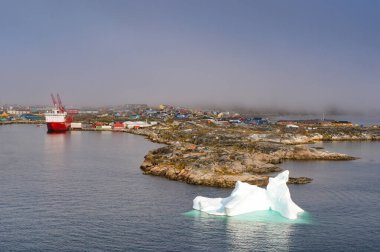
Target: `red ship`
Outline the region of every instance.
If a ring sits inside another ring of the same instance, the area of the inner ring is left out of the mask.
[[[49,112],[45,113],[45,120],[47,125],[48,133],[63,132],[67,132],[70,128],[72,120],[73,122],[73,117],[66,112],[65,109],[62,104],[59,94],[57,94],[57,102],[53,94],[51,94],[52,99],[53,101],[54,107],[51,112]]]

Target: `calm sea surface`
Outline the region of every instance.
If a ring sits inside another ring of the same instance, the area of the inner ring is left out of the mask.
[[[347,153],[362,158],[356,161],[326,162],[285,162],[282,167],[290,170],[291,176],[308,176],[314,178],[313,183],[306,185],[289,185],[293,200],[307,212],[297,221],[289,221],[270,211],[228,218],[210,216],[191,210],[193,198],[198,195],[213,197],[227,197],[232,190],[189,185],[156,177],[142,175],[139,167],[146,152],[160,145],[150,143],[142,137],[122,133],[100,132],[72,132],[64,134],[46,134],[46,129],[34,126],[12,125],[0,127],[0,251],[193,251],[371,251],[380,250],[380,142],[358,142],[328,143],[323,145],[326,149]]]

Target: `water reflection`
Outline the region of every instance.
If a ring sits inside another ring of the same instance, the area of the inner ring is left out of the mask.
[[[270,251],[289,250],[291,241],[296,225],[305,224],[310,224],[311,221],[308,213],[304,213],[296,220],[288,220],[276,212],[272,211],[259,211],[252,213],[231,217],[207,215],[209,214],[194,210],[184,213],[185,216],[194,218],[194,224],[195,230],[201,231],[203,233],[208,233],[207,229],[212,229],[215,225],[217,221],[223,221],[225,228],[225,241],[228,245],[228,251],[250,251],[263,250]]]
[[[230,246],[230,251],[255,250],[277,251],[280,249],[289,250],[290,237],[293,231],[293,224],[277,223],[254,222],[250,222],[242,221],[230,218],[227,218],[226,223],[226,230],[227,236]]]
[[[46,134],[45,138],[44,139],[44,152],[45,162],[47,165],[47,167],[54,168],[56,169],[64,164],[64,158],[65,150],[68,145],[68,143],[70,140],[70,133],[62,133],[60,134]]]

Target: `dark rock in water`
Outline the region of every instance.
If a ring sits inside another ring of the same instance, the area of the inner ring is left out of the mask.
[[[304,177],[296,177],[298,178],[293,177],[289,177],[289,179],[287,183],[290,184],[304,184],[311,183],[313,179],[312,178]]]
[[[316,146],[315,146],[311,147],[311,148],[319,150],[324,149],[324,147]]]

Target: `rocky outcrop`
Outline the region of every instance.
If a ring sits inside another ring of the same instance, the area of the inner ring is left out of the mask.
[[[303,144],[334,139],[341,135],[348,140],[356,140],[358,136],[367,135],[366,139],[380,139],[378,132],[369,132],[353,130],[350,134],[348,129],[341,131],[326,128],[320,129],[316,132],[298,132],[294,133],[284,132],[281,127],[273,126],[262,131],[240,127],[218,127],[199,122],[177,122],[170,124],[165,124],[153,128],[129,131],[133,133],[143,135],[155,142],[167,144],[167,146],[150,151],[146,156],[141,168],[145,174],[165,177],[172,180],[182,181],[190,184],[223,187],[233,187],[237,180],[265,187],[270,176],[282,170],[278,165],[285,160],[352,160],[357,158],[343,154],[329,152],[321,148],[314,148]],[[305,177],[292,178],[287,182],[293,184],[303,184],[310,183],[313,179]],[[348,134],[352,138],[346,137]]]
[[[287,183],[290,184],[306,184],[311,182],[312,180],[311,178],[305,177],[301,177],[295,178],[293,177],[289,177],[289,179]]]
[[[311,148],[304,146],[296,145],[298,146],[295,146],[289,150],[286,149],[278,151],[277,155],[280,155],[283,159],[296,160],[333,160],[337,161],[348,160],[352,160],[357,159],[357,158],[349,156],[345,154],[335,153],[333,153],[319,149]]]
[[[351,160],[354,158],[343,154],[331,153],[326,151],[310,148],[300,145],[286,145],[278,143],[268,142],[263,141],[254,143],[248,143],[243,140],[239,140],[239,145],[231,144],[234,141],[225,135],[219,137],[217,144],[206,144],[198,145],[191,143],[176,142],[172,141],[168,146],[162,147],[151,151],[145,156],[145,160],[141,166],[145,174],[157,176],[162,176],[172,180],[182,181],[191,184],[221,187],[233,187],[237,181],[241,181],[261,186],[265,186],[268,182],[269,174],[283,170],[278,166],[282,161],[287,159],[300,160]],[[291,178],[288,183],[301,184],[310,183],[312,179],[303,177],[304,178]]]

